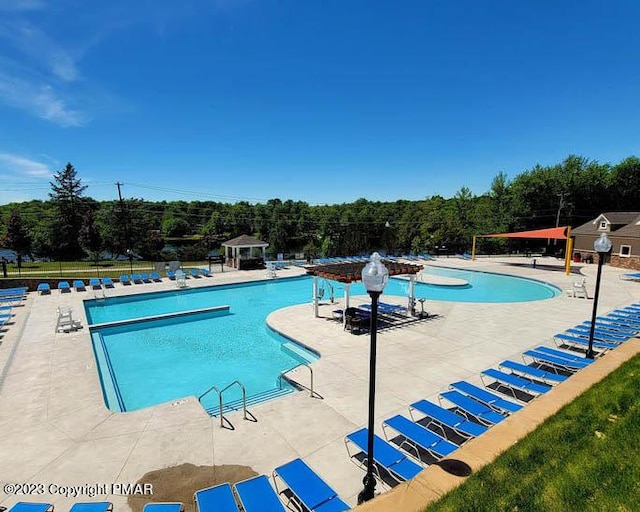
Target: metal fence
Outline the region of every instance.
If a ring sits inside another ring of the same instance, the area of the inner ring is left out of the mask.
[[[20,268],[14,263],[3,263],[1,277],[11,279],[61,278],[76,278],[80,279],[96,277],[100,278],[105,277],[117,278],[123,274],[127,274],[156,271],[164,277],[169,266],[169,262],[160,262],[136,260],[114,260],[94,262],[86,261],[62,262],[23,262]],[[184,268],[211,268],[209,261],[195,261],[193,262],[178,262]],[[213,269],[221,266],[213,264]]]

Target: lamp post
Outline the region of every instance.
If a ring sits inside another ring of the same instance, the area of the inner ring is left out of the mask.
[[[133,271],[132,264],[133,257],[133,254],[131,249],[127,249],[126,251],[130,264],[130,273],[134,272]]]
[[[602,268],[606,254],[611,250],[612,244],[604,232],[600,236],[594,243],[594,249],[599,255],[596,281],[594,299],[592,314],[589,337],[588,349],[586,355],[587,358],[594,359],[593,343],[596,319]]]
[[[369,388],[368,435],[367,460],[367,471],[363,481],[364,487],[358,496],[358,504],[363,503],[373,498],[376,484],[373,470],[374,460],[374,426],[375,392],[377,328],[378,300],[388,280],[388,271],[382,262],[379,254],[375,251],[362,271],[362,279],[364,286],[371,298],[370,337],[370,355]]]

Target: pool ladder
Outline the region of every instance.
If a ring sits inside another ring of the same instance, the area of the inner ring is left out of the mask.
[[[248,420],[250,419],[247,417],[246,398],[246,391],[244,385],[240,381],[236,380],[221,390],[216,386],[212,386],[206,391],[198,397],[198,401],[201,403],[202,399],[208,394],[215,390],[218,396],[219,406],[220,422],[220,426],[224,428],[224,423],[225,419],[223,409],[223,393],[230,388],[237,385],[241,388],[242,393],[243,415],[243,419]],[[231,424],[227,419],[226,421],[231,425]]]
[[[305,367],[309,370],[310,376],[310,387],[304,386],[296,381],[292,381],[299,386],[310,391],[310,397],[313,398],[320,395],[316,394],[314,390],[314,377],[313,370],[309,364],[305,363],[300,363],[288,369],[281,372],[278,379],[279,387],[282,388],[282,379],[285,378],[285,374],[290,372],[300,367]],[[292,380],[291,378],[287,380]]]

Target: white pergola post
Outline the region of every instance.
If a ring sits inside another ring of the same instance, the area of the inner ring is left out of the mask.
[[[410,317],[415,303],[415,275],[411,273],[409,280],[409,294],[408,301],[407,316]]]

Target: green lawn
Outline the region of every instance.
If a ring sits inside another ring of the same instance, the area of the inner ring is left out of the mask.
[[[636,356],[545,422],[533,432],[439,501],[426,508],[424,512],[443,511],[636,511],[640,510],[640,356]]]

